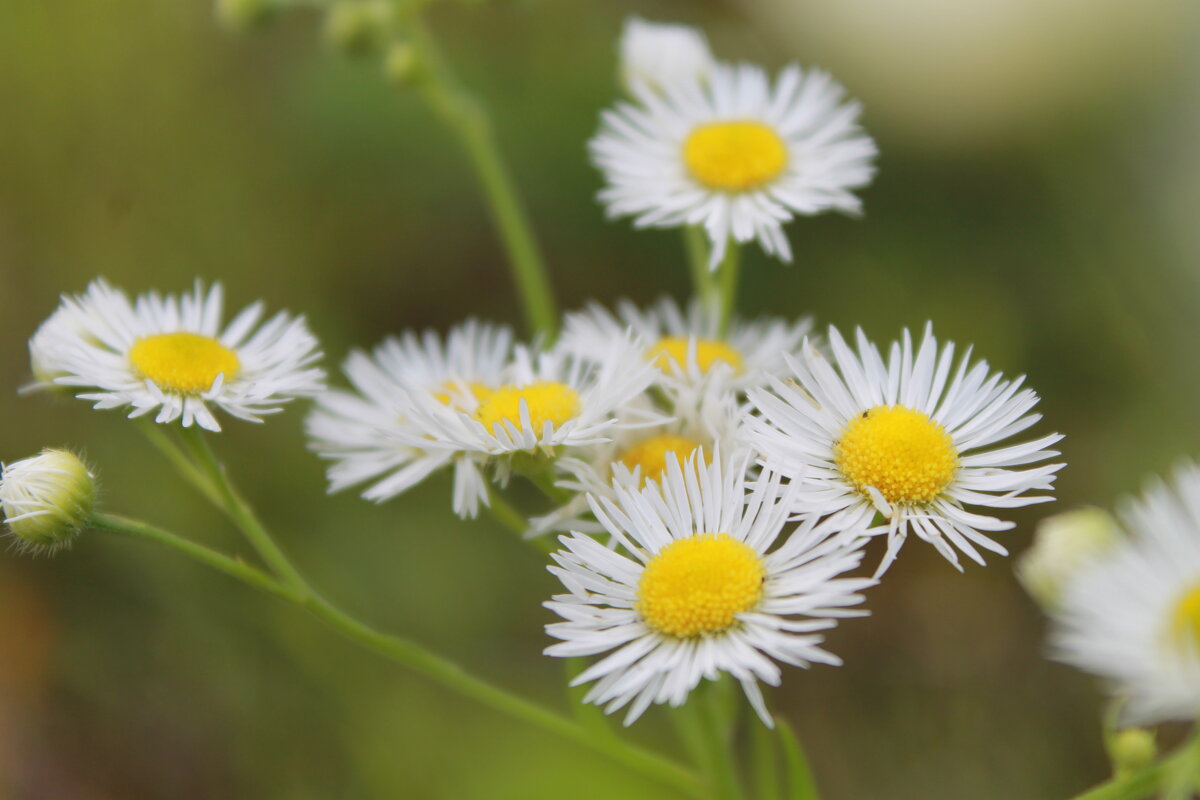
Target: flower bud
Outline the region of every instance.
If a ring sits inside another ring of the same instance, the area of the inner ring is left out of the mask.
[[[92,509],[96,491],[94,477],[85,464],[71,451],[46,448],[37,456],[5,465],[0,480],[0,506],[9,530],[17,539],[21,549],[48,552],[69,546],[85,526]]]
[[[279,0],[216,0],[216,13],[219,20],[228,27],[239,32],[244,32],[260,26],[269,21],[279,9]]]
[[[325,37],[330,44],[348,54],[362,54],[373,50],[380,46],[386,37],[390,14],[390,8],[387,3],[376,0],[344,0],[331,8],[325,22]]]
[[[1097,508],[1088,507],[1047,517],[1039,524],[1033,546],[1019,557],[1016,567],[1017,576],[1031,596],[1047,610],[1056,607],[1065,587],[1075,573],[1091,559],[1102,554],[1117,542],[1119,535],[1115,520],[1106,512]]]
[[[658,90],[671,83],[708,76],[716,63],[702,32],[695,28],[679,24],[651,23],[637,17],[629,17],[625,23],[620,43],[621,65],[621,78],[626,87],[631,87],[636,83],[644,83]]]
[[[420,72],[420,61],[415,49],[409,42],[400,41],[394,43],[389,47],[384,60],[384,72],[389,81],[398,86],[408,86],[415,82]]]
[[[1154,733],[1144,728],[1133,727],[1114,732],[1108,742],[1109,752],[1115,773],[1119,776],[1143,769],[1156,761],[1158,754]]]

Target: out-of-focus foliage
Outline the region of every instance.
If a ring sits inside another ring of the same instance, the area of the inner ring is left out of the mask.
[[[1059,506],[1108,503],[1181,455],[1200,451],[1197,358],[1198,197],[1197,30],[1175,4],[1163,3],[906,3],[905,26],[867,2],[573,2],[446,5],[431,18],[464,76],[487,99],[566,304],[687,291],[679,236],[606,223],[592,197],[599,184],[583,145],[616,92],[615,40],[625,13],[703,24],[720,57],[822,64],[861,98],[883,157],[861,221],[824,216],[792,225],[793,267],[747,254],[743,306],[749,313],[807,314],[883,338],[932,318],[940,336],[971,343],[1001,370],[1028,373],[1050,428],[1067,433]],[[70,400],[15,395],[29,376],[24,342],[63,291],[78,291],[96,274],[130,290],[187,288],[196,275],[225,281],[234,308],[256,298],[308,314],[334,368],[348,350],[407,327],[444,327],[468,314],[518,321],[502,255],[463,158],[416,98],[390,85],[370,60],[344,60],[325,47],[315,13],[290,12],[261,34],[231,36],[204,0],[51,3],[0,2],[0,110],[0,459],[24,458],[44,446],[79,445],[99,468],[104,504],[244,552],[227,526],[174,478],[122,418]],[[520,798],[662,798],[661,791],[575,749],[476,708],[346,645],[299,613],[144,544],[87,537],[57,560],[0,559],[0,796],[16,798]],[[1096,692],[1088,679],[1041,657],[1041,620],[1002,560],[956,575],[927,548],[909,548],[868,601],[874,616],[843,625],[832,637],[847,666],[789,672],[773,698],[798,729],[828,798],[1060,798],[1105,774]],[[303,449],[300,406],[259,427],[231,422],[216,444],[314,581],[382,625],[414,636],[550,704],[565,704],[561,665],[539,655],[552,580],[535,553],[485,521],[470,526],[451,517],[444,479],[379,508],[346,494],[326,498],[321,464]],[[668,722],[655,711],[633,730],[638,739],[671,748]],[[1005,541],[1019,551],[1044,508],[1032,508]]]

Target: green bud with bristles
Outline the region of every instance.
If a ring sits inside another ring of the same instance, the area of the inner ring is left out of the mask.
[[[47,449],[37,456],[5,465],[0,480],[0,505],[6,525],[22,550],[49,553],[69,546],[86,525],[94,504],[96,487],[93,474],[79,457],[67,450]]]

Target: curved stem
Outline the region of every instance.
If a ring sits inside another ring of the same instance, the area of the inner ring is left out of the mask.
[[[353,617],[311,590],[297,591],[264,572],[209,548],[162,529],[141,522],[107,514],[93,514],[89,521],[92,529],[152,541],[165,545],[243,582],[304,607],[343,636],[452,690],[493,709],[594,750],[635,771],[673,787],[692,797],[699,797],[699,786],[693,775],[673,762],[612,737],[596,736],[590,729],[470,674],[457,664],[431,652],[415,642],[380,632]]]
[[[521,539],[543,554],[547,554],[556,550],[553,540],[545,536],[531,537],[527,535],[529,531],[529,525],[524,515],[512,505],[502,491],[489,484],[488,489],[489,502],[487,508],[490,516]]]
[[[257,517],[249,503],[242,498],[228,478],[227,473],[212,451],[202,431],[194,427],[181,429],[181,436],[194,458],[216,488],[219,499],[219,506],[245,535],[247,539],[270,569],[290,588],[301,595],[313,592],[307,582],[286,556]]]
[[[300,596],[283,586],[270,575],[241,561],[160,528],[135,520],[109,514],[93,513],[88,522],[88,527],[97,531],[117,534],[156,542],[178,550],[186,555],[254,587],[295,602],[300,602]]]
[[[414,13],[404,26],[424,68],[417,83],[426,100],[443,122],[457,137],[467,153],[479,181],[506,250],[514,282],[520,294],[527,325],[534,332],[553,339],[557,328],[557,313],[544,262],[532,229],[501,155],[489,116],[481,103],[455,80],[432,35]]]

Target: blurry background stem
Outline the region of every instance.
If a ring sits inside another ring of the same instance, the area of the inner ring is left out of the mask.
[[[525,319],[531,332],[553,339],[557,328],[557,313],[544,261],[529,222],[500,153],[488,114],[476,97],[458,83],[441,53],[433,36],[416,13],[410,11],[403,26],[416,52],[419,65],[416,82],[426,100],[443,122],[458,138],[470,158],[506,250],[514,282],[521,298]]]

